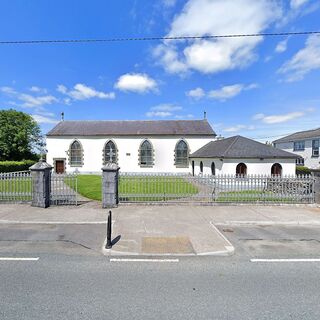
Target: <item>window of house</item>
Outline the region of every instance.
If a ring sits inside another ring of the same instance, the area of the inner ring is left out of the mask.
[[[312,157],[319,157],[319,139],[315,140],[312,140]]]
[[[104,163],[117,163],[117,149],[114,142],[110,140],[105,144],[104,153]]]
[[[71,144],[70,149],[70,165],[73,166],[82,166],[83,162],[82,163],[83,157],[83,151],[81,145],[79,141],[75,141]]]
[[[189,154],[188,147],[187,143],[183,140],[180,140],[177,144],[175,150],[175,165],[179,167],[188,167],[188,161]]]
[[[140,156],[140,162],[139,160],[141,166],[153,166],[153,149],[151,143],[147,140],[146,140],[141,144],[139,152]]]
[[[200,161],[200,173],[203,173],[203,163],[204,162]]]
[[[211,167],[211,173],[214,177],[215,173],[215,164],[216,163],[212,162]]]
[[[239,163],[236,168],[236,175],[240,177],[243,176],[245,176],[247,173],[247,166],[243,163]]]
[[[298,141],[294,142],[294,151],[301,151],[305,150],[305,141]]]
[[[296,161],[296,165],[300,166],[304,166],[304,158],[297,158]]]

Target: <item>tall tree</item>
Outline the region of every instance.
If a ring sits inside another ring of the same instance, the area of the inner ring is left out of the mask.
[[[11,109],[7,110],[0,110],[0,160],[15,160],[17,161],[25,159],[33,159],[35,155],[43,150],[44,146],[44,142],[39,125],[37,123],[31,116],[25,113]]]

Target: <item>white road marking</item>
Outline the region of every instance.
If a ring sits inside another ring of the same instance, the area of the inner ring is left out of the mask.
[[[165,262],[172,263],[172,262],[176,263],[179,262],[179,259],[141,259],[119,258],[112,258],[111,257],[110,262],[161,262],[159,263]]]
[[[320,259],[318,258],[312,258],[308,259],[250,259],[251,262],[320,262]]]
[[[0,261],[38,261],[39,259],[39,257],[33,258],[26,258],[10,257],[0,257]]]
[[[30,221],[4,220],[0,220],[0,224],[26,224],[26,225],[30,224],[39,225],[37,224],[44,225],[70,225],[68,224],[77,225],[91,225],[106,224],[106,221]]]

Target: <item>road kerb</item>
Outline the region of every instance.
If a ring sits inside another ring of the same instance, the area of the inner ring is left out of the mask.
[[[269,220],[271,221],[232,221],[218,222],[214,222],[215,226],[320,226],[320,221],[316,220],[312,221],[275,221]]]

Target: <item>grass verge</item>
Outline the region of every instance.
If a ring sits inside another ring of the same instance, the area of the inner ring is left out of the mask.
[[[185,195],[190,195],[198,193],[198,190],[196,186],[182,178],[176,177],[171,178],[169,177],[165,177],[131,176],[124,176],[120,178],[119,187],[119,193],[121,197],[127,201],[135,200],[136,201],[160,201],[164,199],[166,195],[173,195],[172,200],[176,195],[176,198]],[[77,184],[78,192],[85,197],[91,199],[101,201],[102,196],[101,185],[101,176],[97,175],[79,175]]]

